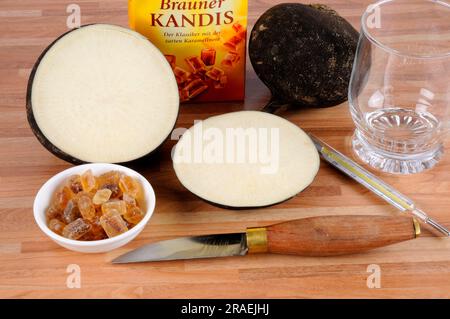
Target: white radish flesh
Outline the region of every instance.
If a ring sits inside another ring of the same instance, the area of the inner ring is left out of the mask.
[[[39,62],[32,81],[29,111],[37,126],[34,130],[43,144],[50,143],[50,149],[55,147],[78,161],[89,162],[105,162],[114,163],[131,161],[147,155],[160,146],[173,129],[179,111],[179,100],[176,82],[169,64],[160,51],[143,36],[133,31],[117,26],[100,24],[83,27],[66,34],[54,43]]]
[[[187,189],[201,198],[218,205],[233,208],[244,208],[268,206],[284,201],[294,196],[310,185],[318,171],[320,162],[318,153],[310,138],[299,127],[280,117],[262,112],[252,111],[240,111],[212,117],[197,123],[183,134],[176,146],[173,155],[174,167],[177,177]],[[238,132],[240,128],[242,132],[265,132],[253,140],[247,135],[245,150],[246,154],[245,161],[238,162],[238,140],[232,138],[226,132]],[[249,154],[258,154],[259,150],[268,155],[259,157],[256,161]],[[269,142],[260,144],[265,135]],[[217,143],[223,147],[214,148],[212,143]],[[234,142],[235,148],[227,146]],[[221,148],[224,154],[218,156]],[[199,132],[204,133],[199,138]],[[278,135],[271,133],[278,131]]]

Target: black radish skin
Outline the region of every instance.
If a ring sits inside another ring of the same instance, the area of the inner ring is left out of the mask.
[[[357,31],[343,18],[333,10],[323,5],[306,5],[294,3],[287,3],[274,6],[265,12],[257,21],[252,30],[249,43],[249,56],[254,69],[257,75],[270,90],[272,94],[272,100],[266,110],[270,112],[270,107],[289,104],[305,107],[327,107],[337,105],[346,101],[350,77],[359,35]]]

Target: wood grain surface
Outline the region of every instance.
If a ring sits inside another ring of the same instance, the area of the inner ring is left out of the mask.
[[[217,208],[201,201],[184,189],[177,180],[171,166],[170,151],[175,142],[168,142],[157,157],[132,167],[145,175],[155,188],[157,199],[155,214],[141,235],[130,244],[106,254],[87,255],[69,251],[50,241],[38,228],[33,219],[32,205],[36,192],[48,178],[71,165],[60,160],[45,150],[33,135],[26,120],[25,107],[25,91],[30,70],[41,51],[57,36],[66,31],[67,5],[74,2],[81,6],[82,24],[104,22],[127,26],[127,2],[123,0],[21,0],[0,0],[0,297],[62,298],[129,297],[146,298],[220,298],[302,298],[386,297],[397,298],[450,297],[450,240],[432,237],[426,230],[421,238],[353,256],[319,258],[271,255],[258,255],[210,260],[196,260],[127,265],[111,265],[111,259],[142,244],[180,236],[242,231],[247,227],[260,226],[309,216],[359,214],[395,215],[399,213],[377,197],[323,162],[315,182],[300,195],[282,204],[269,208],[244,211],[234,211]],[[450,228],[450,157],[447,153],[434,169],[421,174],[399,177],[380,174],[386,181],[416,200],[422,208]],[[353,157],[349,143],[354,127],[349,115],[348,103],[326,109],[289,110],[280,115],[315,134],[340,151]],[[244,109],[260,109],[269,99],[269,92],[256,77],[249,62],[247,68],[247,97],[245,103],[184,105],[177,127],[190,127],[195,120],[226,112]],[[365,1],[323,0],[359,29],[359,17],[369,2]],[[270,0],[249,0],[249,28],[262,12],[278,1]],[[78,264],[81,270],[81,288],[69,289],[66,284],[69,264]],[[367,280],[374,264],[381,268],[381,288],[368,288]]]

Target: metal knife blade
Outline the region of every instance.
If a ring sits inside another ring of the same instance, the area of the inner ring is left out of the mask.
[[[173,260],[203,258],[209,258],[233,256],[245,255],[248,250],[246,242],[246,233],[233,233],[231,234],[223,234],[180,238],[162,241],[155,243],[145,245],[118,257],[111,262],[115,264]]]

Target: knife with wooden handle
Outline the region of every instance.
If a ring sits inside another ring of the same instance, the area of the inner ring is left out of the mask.
[[[127,263],[157,261],[178,260],[200,258],[210,258],[243,255],[257,253],[285,254],[303,256],[332,256],[357,253],[372,249],[389,245],[412,239],[420,235],[420,225],[415,219],[389,216],[376,216],[344,215],[342,216],[321,216],[301,219],[279,223],[264,227],[248,228],[245,233],[220,234],[180,238],[149,244],[127,253],[113,260],[113,263]]]

